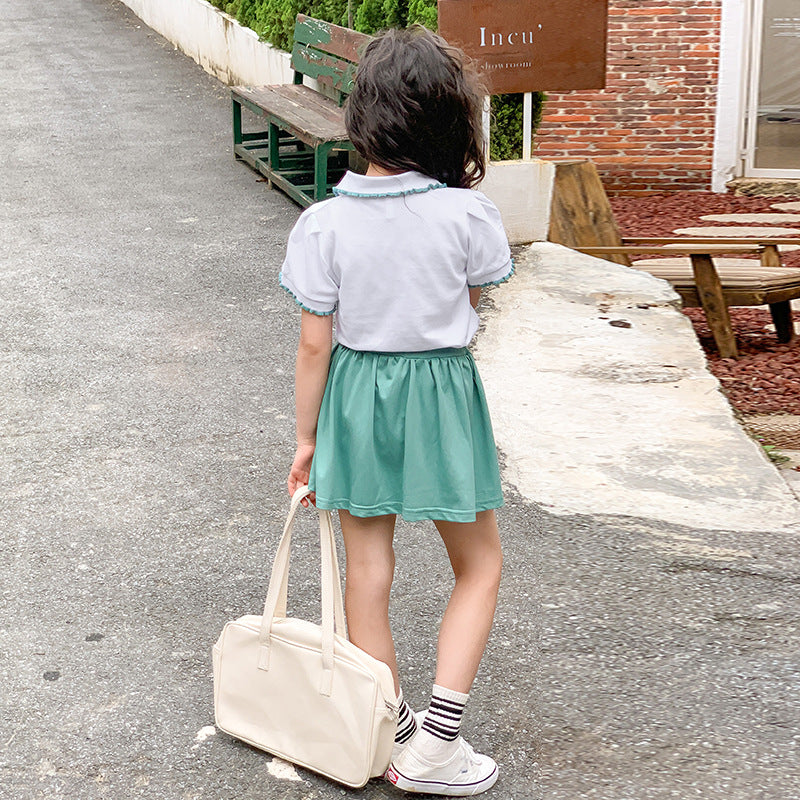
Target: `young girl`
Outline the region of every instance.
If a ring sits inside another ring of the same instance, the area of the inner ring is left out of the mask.
[[[350,640],[391,667],[401,708],[396,743],[386,778],[403,790],[459,796],[474,795],[494,785],[498,767],[490,757],[478,754],[459,736],[462,713],[491,629],[501,571],[502,556],[494,510],[503,504],[495,446],[481,382],[467,347],[478,326],[476,307],[481,287],[507,280],[514,270],[498,210],[484,195],[469,189],[484,176],[480,83],[459,52],[422,27],[384,33],[366,47],[346,110],[346,125],[353,144],[370,165],[365,176],[348,172],[334,190],[335,197],[306,209],[291,234],[280,280],[303,310],[296,366],[297,449],[288,479],[289,493],[308,482],[319,508],[338,509],[346,550],[346,613]],[[397,513],[409,520],[433,520],[445,544],[456,581],[440,627],[436,676],[428,710],[415,716],[402,697],[388,612],[395,561],[393,537]],[[331,355],[334,312],[337,344]]]

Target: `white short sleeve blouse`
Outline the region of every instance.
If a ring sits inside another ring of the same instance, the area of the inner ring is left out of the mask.
[[[478,318],[469,301],[468,288],[504,282],[514,274],[509,247],[497,207],[479,191],[451,188],[417,172],[375,177],[348,172],[334,190],[335,197],[311,206],[303,212],[290,235],[279,281],[301,307],[319,316],[336,312],[336,339],[350,349],[385,352],[412,352],[468,345],[478,328]]]

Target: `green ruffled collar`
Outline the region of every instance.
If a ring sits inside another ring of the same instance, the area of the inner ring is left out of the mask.
[[[446,185],[420,173],[411,171],[389,176],[370,176],[362,175],[348,171],[333,191],[335,195],[355,197],[394,197],[425,192],[446,187]]]

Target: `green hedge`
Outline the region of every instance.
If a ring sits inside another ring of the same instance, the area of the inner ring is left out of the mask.
[[[409,25],[418,22],[435,31],[437,24],[437,0],[349,0],[296,0],[211,0],[214,4],[235,18],[242,24],[256,31],[261,38],[284,50],[291,50],[295,16],[302,13],[341,25],[353,27],[362,32],[371,34],[388,27]],[[496,95],[492,98],[491,159],[498,160],[521,158],[522,152],[522,94]],[[540,122],[545,95],[536,92],[533,105],[533,130]]]

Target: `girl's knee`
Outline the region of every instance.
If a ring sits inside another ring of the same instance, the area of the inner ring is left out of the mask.
[[[394,572],[394,560],[352,559],[347,561],[346,576],[347,587],[356,589],[360,592],[370,594],[378,597],[389,594],[393,582]]]
[[[503,562],[502,550],[498,547],[484,550],[474,558],[460,560],[452,564],[454,575],[457,582],[468,582],[475,585],[479,585],[487,590],[497,590],[501,581]]]

